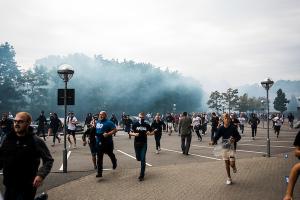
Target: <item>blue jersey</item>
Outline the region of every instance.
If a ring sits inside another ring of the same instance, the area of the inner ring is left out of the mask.
[[[103,120],[97,121],[96,124],[96,136],[98,136],[103,135],[103,134],[112,130],[116,128],[115,124],[109,120],[105,119]]]
[[[109,136],[105,138],[104,139],[103,134],[109,132],[114,129],[116,128],[115,124],[109,120],[105,119],[96,122],[96,142],[99,146],[100,145],[103,143],[112,143],[112,136]]]

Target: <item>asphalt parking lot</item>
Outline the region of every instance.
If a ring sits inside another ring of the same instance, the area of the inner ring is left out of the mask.
[[[148,136],[147,165],[146,175],[147,177],[147,172],[151,167],[160,168],[166,168],[186,165],[188,162],[192,165],[198,165],[202,163],[211,163],[211,165],[217,165],[224,164],[220,157],[215,157],[213,153],[213,147],[209,145],[210,137],[210,133],[204,134],[202,142],[198,141],[194,132],[190,150],[190,155],[186,156],[182,155],[180,147],[180,138],[177,133],[172,133],[171,137],[167,133],[163,133],[161,144],[162,151],[157,155],[155,151],[155,142],[152,136]],[[68,158],[68,173],[62,173],[62,158],[63,142],[52,147],[52,137],[48,138],[46,142],[55,160],[54,165],[51,172],[45,181],[44,185],[37,192],[47,191],[59,186],[86,176],[91,175],[96,173],[93,167],[88,146],[83,146],[82,144],[81,135],[76,135],[77,139],[77,149],[69,149]],[[246,127],[245,132],[240,142],[238,143],[237,154],[237,159],[265,158],[266,154],[266,138],[267,130],[259,127],[256,139],[254,140],[251,139],[251,133],[249,127]],[[139,170],[140,166],[138,161],[136,163],[133,145],[133,139],[129,139],[127,134],[122,131],[118,131],[117,135],[114,137],[115,151],[114,151],[118,160],[118,170]],[[271,157],[282,157],[286,154],[294,150],[293,143],[297,130],[286,127],[284,126],[278,139],[274,135],[273,130],[270,130],[271,148]],[[109,176],[112,172],[112,166],[108,156],[104,156],[104,177]],[[3,191],[3,185],[0,190]]]

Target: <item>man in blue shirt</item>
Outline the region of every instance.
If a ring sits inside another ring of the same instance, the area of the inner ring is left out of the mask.
[[[116,127],[114,123],[107,119],[107,114],[104,110],[99,113],[99,119],[96,123],[96,130],[95,128],[96,133],[96,137],[97,157],[97,166],[98,172],[96,176],[97,177],[102,177],[103,165],[103,156],[105,152],[108,156],[109,156],[111,160],[113,165],[113,169],[116,169],[117,165],[117,160],[114,153],[113,152],[114,147],[113,142],[112,135],[116,133],[117,131]]]

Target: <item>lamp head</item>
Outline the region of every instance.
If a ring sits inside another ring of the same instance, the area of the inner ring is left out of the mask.
[[[65,81],[65,82],[69,81],[72,77],[74,73],[74,70],[72,66],[67,64],[63,64],[61,65],[60,65],[57,71],[57,72],[61,79]]]
[[[262,87],[263,87],[267,90],[269,90],[272,86],[274,83],[274,81],[270,78],[266,78],[265,80],[261,82]]]

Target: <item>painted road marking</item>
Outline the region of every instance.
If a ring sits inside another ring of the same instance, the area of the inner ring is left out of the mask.
[[[119,152],[131,158],[136,159],[135,157],[120,150],[116,150]],[[148,166],[153,166],[151,164],[147,163],[145,164]]]
[[[67,157],[67,161],[70,156],[71,152],[71,151],[68,151]],[[59,170],[62,171],[63,169],[63,162]]]
[[[266,145],[251,144],[238,144],[240,147],[241,145],[248,146],[261,146],[265,147]],[[286,146],[272,146],[271,144],[271,147],[280,148],[288,148],[293,149],[296,147]]]
[[[242,152],[252,153],[263,154],[267,154],[264,152],[255,151],[243,150],[237,150],[235,151]],[[204,146],[196,145],[192,145],[192,146],[204,148],[211,148],[211,149],[215,147]]]
[[[206,158],[208,159],[219,160],[223,160],[221,159],[217,159],[219,158],[205,156],[196,154],[189,153],[189,155],[200,157]],[[182,154],[182,152],[174,150],[167,149],[163,148],[160,149],[167,151],[174,152]]]

